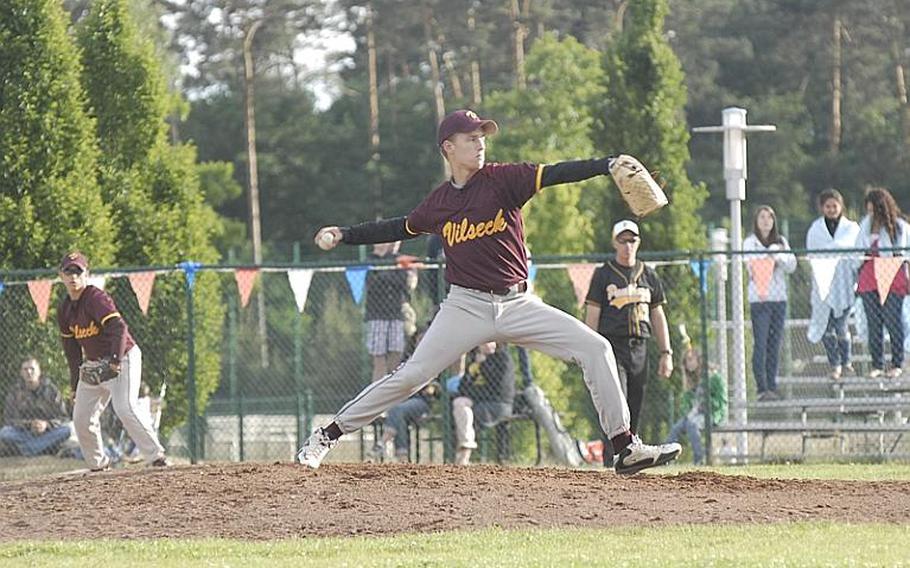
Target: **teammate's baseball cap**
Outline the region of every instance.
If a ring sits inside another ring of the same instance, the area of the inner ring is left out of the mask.
[[[441,146],[443,142],[455,134],[460,133],[468,133],[480,129],[486,136],[495,135],[498,131],[498,125],[493,120],[483,119],[478,116],[473,110],[463,109],[448,114],[442,121],[439,126],[437,134],[437,145]]]
[[[632,232],[635,236],[640,236],[640,231],[638,225],[634,222],[630,220],[621,220],[614,225],[612,231],[612,238],[614,239],[623,232],[627,231]]]
[[[60,263],[60,271],[65,272],[68,268],[77,267],[83,271],[85,271],[88,267],[88,261],[85,255],[77,251],[75,252],[70,252],[64,256]]]

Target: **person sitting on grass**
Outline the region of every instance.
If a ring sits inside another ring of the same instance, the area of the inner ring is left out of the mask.
[[[54,454],[73,434],[72,426],[63,396],[51,380],[41,374],[41,367],[36,358],[30,356],[23,361],[20,368],[21,379],[7,395],[4,406],[4,425],[0,430],[0,441],[24,456],[35,456],[43,454]]]

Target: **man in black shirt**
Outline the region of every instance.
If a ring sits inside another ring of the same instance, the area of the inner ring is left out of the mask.
[[[378,380],[393,370],[401,361],[405,343],[405,331],[403,307],[410,299],[411,291],[416,287],[417,281],[416,273],[412,270],[393,268],[387,269],[369,270],[366,282],[366,314],[367,332],[366,347],[373,360],[372,382]],[[375,261],[380,260],[394,259],[401,241],[389,243],[374,244],[371,260]]]
[[[663,309],[665,298],[662,283],[655,271],[636,258],[641,241],[638,224],[624,219],[614,225],[612,233],[616,257],[595,270],[587,296],[585,323],[606,338],[612,344],[618,367],[621,386],[628,400],[631,430],[637,433],[648,371],[647,340],[655,336],[660,352],[658,375],[667,379],[672,372],[673,367],[668,325]],[[604,463],[612,467],[612,451],[605,439]]]

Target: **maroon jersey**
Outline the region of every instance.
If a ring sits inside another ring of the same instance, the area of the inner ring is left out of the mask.
[[[75,340],[82,349],[84,359],[92,360],[109,357],[112,361],[120,361],[125,353],[135,345],[127,327],[115,305],[112,298],[104,291],[94,286],[87,286],[78,300],[73,301],[68,295],[63,301],[58,312],[58,324],[65,344],[69,340]]]
[[[428,195],[407,217],[406,228],[411,234],[434,233],[441,235],[446,259],[446,278],[452,284],[470,288],[489,290],[506,288],[528,278],[528,264],[521,208],[540,188],[540,177],[543,167],[522,162],[522,164],[488,164],[472,176],[463,188],[456,188],[450,181],[441,185]]]

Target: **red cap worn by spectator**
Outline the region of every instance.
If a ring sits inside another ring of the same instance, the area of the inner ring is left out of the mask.
[[[440,147],[443,142],[458,133],[468,133],[478,130],[482,130],[484,134],[488,136],[498,133],[498,125],[492,120],[482,119],[472,110],[463,109],[451,113],[444,118],[439,126],[437,136],[437,143]]]
[[[77,267],[83,271],[87,270],[88,266],[88,259],[80,252],[71,252],[64,256],[60,264],[60,271],[65,271],[69,268],[73,267]]]

